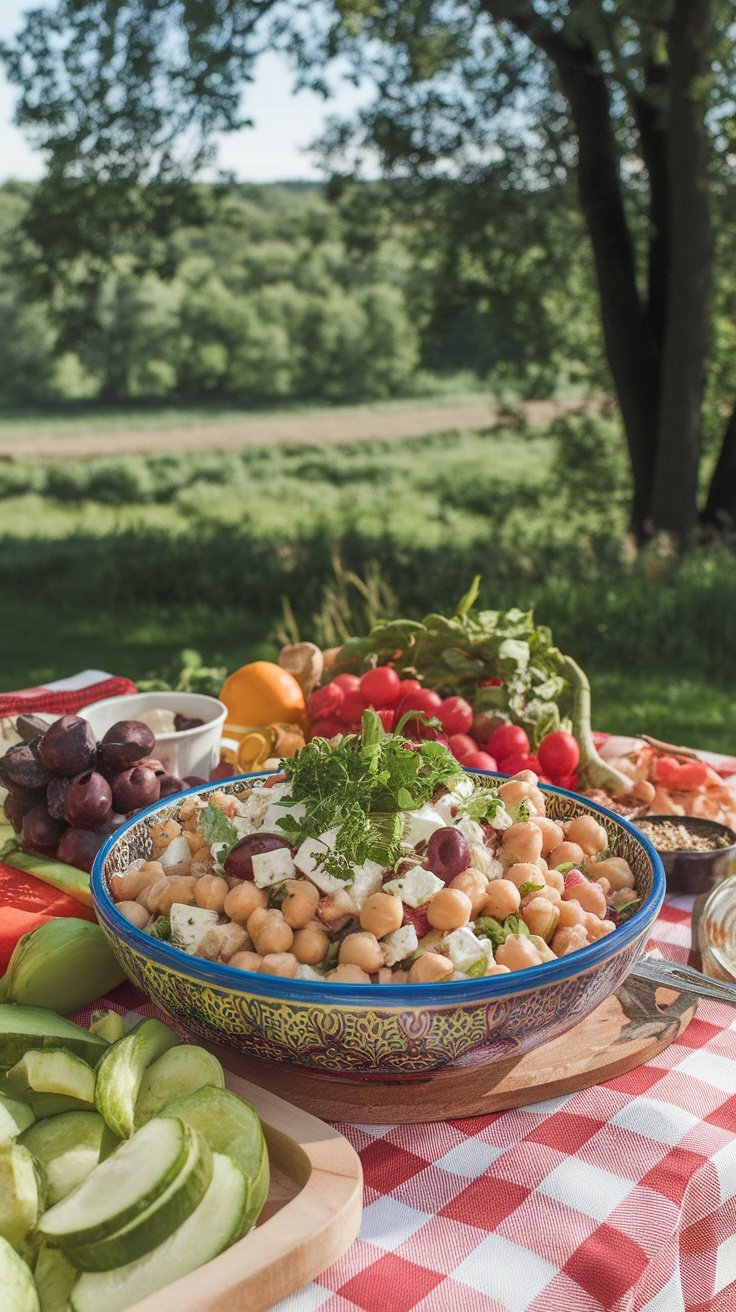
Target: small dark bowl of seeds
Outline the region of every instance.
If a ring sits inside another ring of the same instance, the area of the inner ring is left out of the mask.
[[[736,831],[718,822],[689,816],[667,815],[644,815],[636,821],[637,828],[654,845],[662,860],[666,874],[668,891],[697,894],[708,891],[731,874],[736,873]]]

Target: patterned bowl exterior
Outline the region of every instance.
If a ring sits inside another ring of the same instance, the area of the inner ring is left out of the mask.
[[[137,816],[110,838],[96,859],[91,882],[97,916],[125,973],[161,1008],[193,1034],[250,1056],[304,1067],[339,1076],[410,1078],[452,1063],[481,1047],[487,1064],[520,1055],[573,1027],[609,996],[639,959],[664,897],[665,883],[661,861],[650,844],[619,816],[563,790],[545,786],[548,816],[568,819],[584,811],[596,811],[620,854],[630,862],[643,904],[621,928],[574,954],[511,974],[450,983],[415,985],[343,985],[263,976],[190,956],[132,926],[117,910],[108,890],[111,877],[151,852],[150,824],[173,816],[183,796],[167,799]],[[217,790],[237,795],[267,777],[261,773],[188,790],[203,797]],[[472,771],[484,783],[504,779]]]

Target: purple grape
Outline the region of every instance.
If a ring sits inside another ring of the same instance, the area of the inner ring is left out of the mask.
[[[203,719],[189,717],[181,713],[175,713],[174,720],[175,732],[182,732],[197,727],[201,727],[204,723]]]
[[[11,784],[18,784],[25,788],[36,789],[46,787],[53,773],[38,757],[38,746],[33,743],[19,743],[10,747],[3,758],[5,771]]]
[[[46,807],[41,805],[33,808],[24,815],[22,825],[22,833],[24,842],[31,848],[47,853],[55,851],[59,841],[68,828],[63,821],[52,817]]]
[[[65,776],[56,776],[50,780],[46,792],[46,800],[49,813],[55,819],[59,820],[64,818],[64,803],[69,781]]]
[[[469,845],[460,831],[456,827],[446,826],[434,831],[428,840],[426,856],[427,867],[447,884],[455,877],[470,866],[471,856]]]
[[[40,717],[32,714],[18,716],[15,723],[16,731],[24,742],[31,742],[42,737],[49,727],[47,721]]]
[[[86,771],[69,780],[64,800],[64,817],[73,827],[86,828],[95,828],[106,820],[112,808],[112,794],[109,783],[97,771]]]
[[[291,850],[291,845],[284,837],[273,833],[259,833],[247,835],[236,843],[230,851],[224,864],[225,874],[232,878],[243,880],[253,880],[252,856],[284,848]]]
[[[142,765],[137,765],[113,775],[111,779],[112,801],[117,812],[129,812],[141,809],[159,800],[160,794],[160,780],[154,770]]]
[[[124,720],[113,725],[104,735],[101,742],[101,749],[106,763],[115,771],[125,770],[149,755],[155,747],[155,735],[148,725],[136,720]]]
[[[80,716],[62,716],[48,728],[40,741],[38,749],[41,762],[54,774],[59,774],[70,777],[87,771],[94,765],[96,758],[96,743],[91,725]]]
[[[159,778],[160,790],[160,798],[165,798],[181,792],[186,788],[185,781],[175,775],[165,774]]]
[[[168,773],[166,768],[161,761],[156,758],[150,757],[146,757],[136,763],[139,768],[144,767],[151,770],[160,778]]]
[[[3,812],[16,834],[20,834],[22,830],[22,824],[24,816],[31,807],[24,807],[15,794],[8,793],[3,804]]]
[[[57,854],[58,860],[82,870],[90,872],[96,855],[105,841],[106,835],[100,831],[74,827],[68,829],[63,835],[58,845]]]

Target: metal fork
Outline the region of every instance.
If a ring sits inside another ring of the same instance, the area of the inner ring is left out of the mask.
[[[663,957],[645,954],[629,973],[633,976],[657,984],[713,999],[736,1006],[736,984],[707,976],[692,967],[674,962]]]

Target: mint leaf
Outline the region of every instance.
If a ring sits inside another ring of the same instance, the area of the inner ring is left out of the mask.
[[[225,843],[232,847],[238,840],[238,833],[235,827],[220,809],[209,803],[200,819],[200,829],[206,841],[211,845],[215,843]]]

